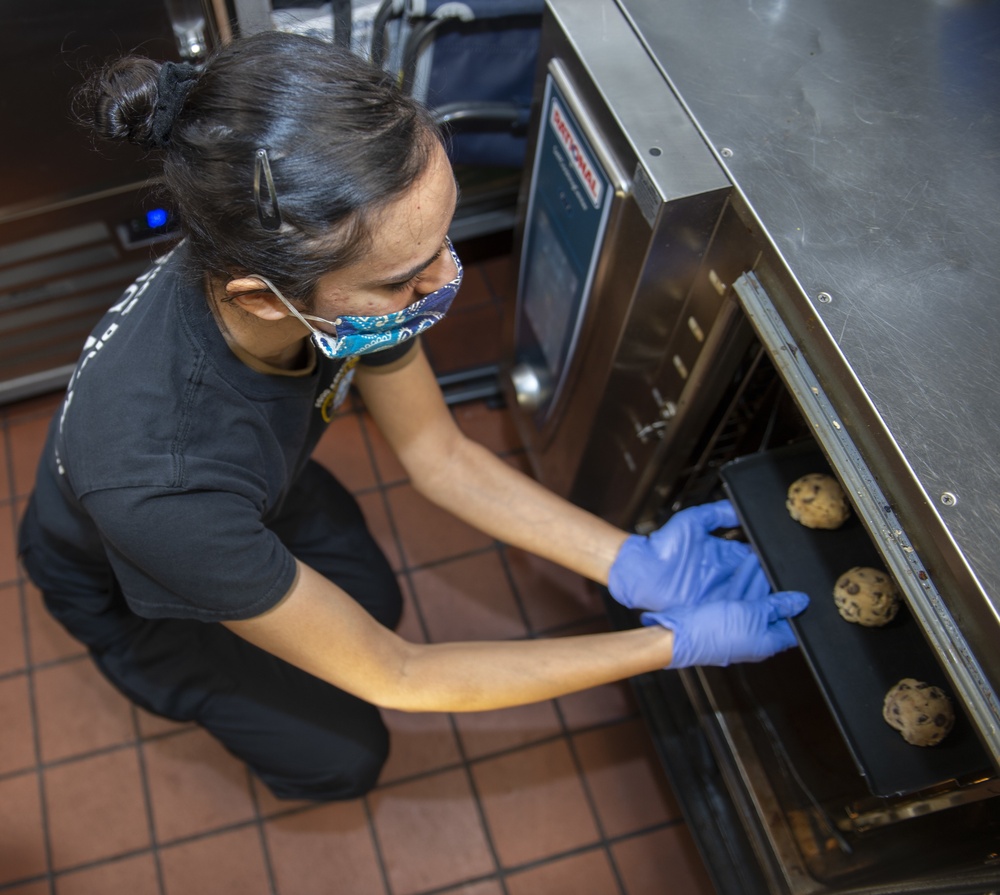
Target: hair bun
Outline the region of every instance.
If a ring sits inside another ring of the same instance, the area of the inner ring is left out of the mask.
[[[157,96],[159,65],[152,60],[143,57],[129,56],[115,61],[91,76],[81,87],[75,99],[79,117],[85,125],[89,125],[101,139],[117,141],[122,140],[149,147]]]
[[[128,56],[113,62],[90,78],[82,87],[77,99],[80,116],[102,138],[108,140],[126,140],[147,149],[160,149],[168,144],[172,127],[188,93],[199,75],[195,66],[166,62],[161,64],[144,57]]]

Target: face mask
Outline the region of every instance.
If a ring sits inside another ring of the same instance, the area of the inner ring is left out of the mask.
[[[446,285],[424,296],[402,310],[379,316],[340,316],[332,321],[310,315],[302,315],[268,279],[258,274],[246,275],[261,280],[311,332],[311,340],[323,355],[331,359],[344,358],[390,348],[417,335],[442,319],[452,303],[463,278],[463,267],[450,241],[446,239],[445,244],[456,266],[456,277]],[[320,331],[310,324],[310,319],[333,328],[331,333]]]

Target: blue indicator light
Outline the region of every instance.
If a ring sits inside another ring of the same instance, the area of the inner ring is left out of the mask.
[[[164,226],[166,224],[168,215],[164,209],[154,209],[146,212],[146,219],[147,225],[151,228],[156,228]]]

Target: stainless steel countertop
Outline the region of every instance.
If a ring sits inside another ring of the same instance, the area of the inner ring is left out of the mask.
[[[981,586],[994,617],[1000,613],[1000,231],[1000,1],[983,0],[618,0],[826,327],[925,492],[929,510],[937,513]],[[940,501],[945,492],[956,496],[953,506]]]

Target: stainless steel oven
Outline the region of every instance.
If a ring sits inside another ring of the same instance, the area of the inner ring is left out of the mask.
[[[1000,556],[996,550],[1000,484],[996,452],[1000,407],[995,249],[1000,242],[1000,177],[991,97],[999,83],[1000,4],[908,0],[739,4],[729,0],[548,0],[529,159],[518,231],[520,274],[506,388],[537,475],[551,487],[619,525],[648,531],[683,506],[728,494],[776,586],[808,588],[814,603],[795,626],[802,648],[759,665],[654,674],[635,681],[647,718],[718,889],[725,892],[992,892],[1000,889]],[[959,719],[938,747],[909,746],[880,717],[884,689],[905,675],[928,680],[948,691]],[[864,630],[835,618],[830,590],[844,565],[880,565],[898,581],[905,607],[885,630]],[[797,474],[825,470],[839,478],[852,501],[852,519],[826,539],[792,522],[784,511],[784,491]],[[608,603],[617,625],[635,619]]]

